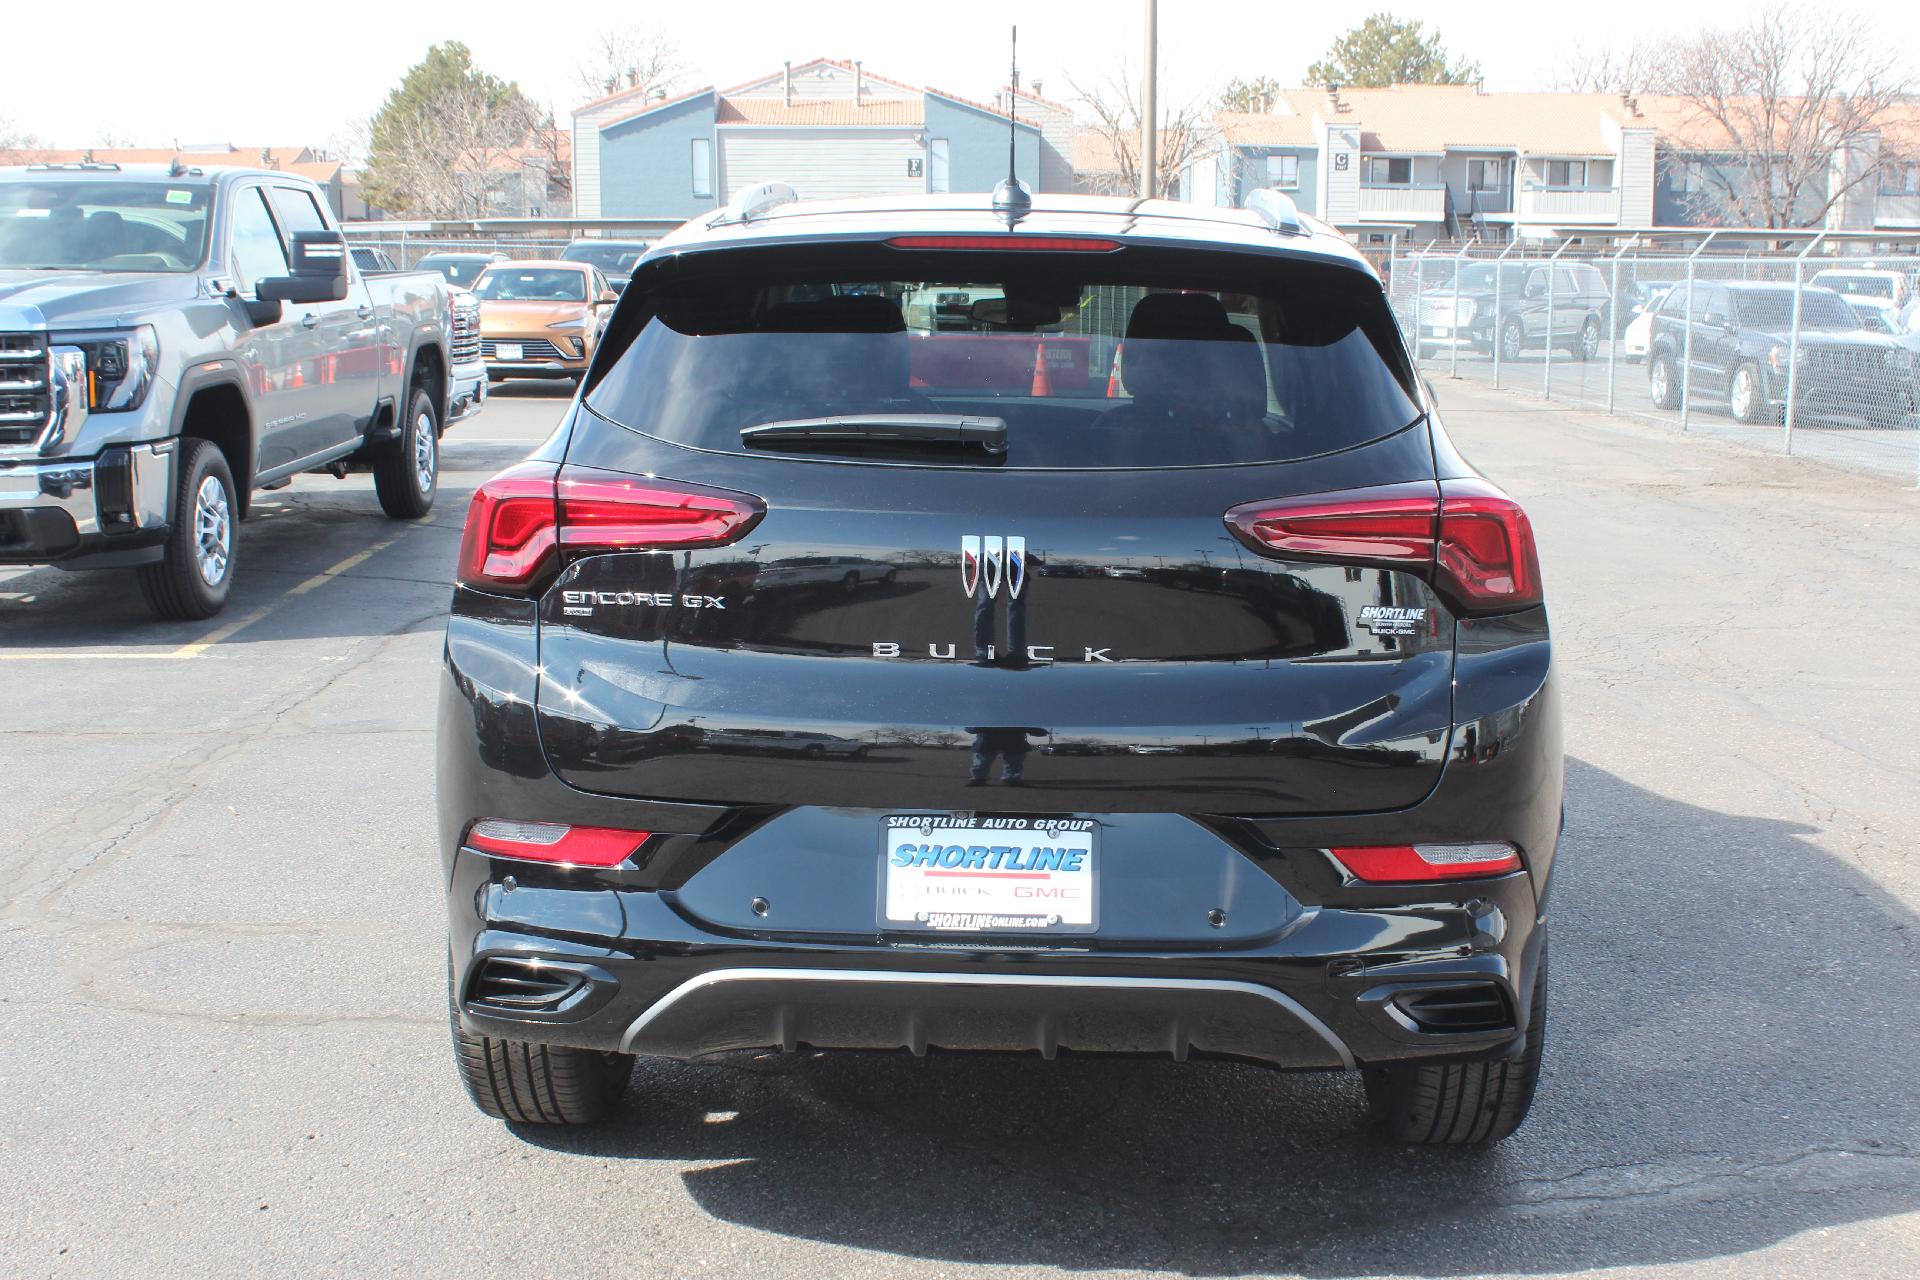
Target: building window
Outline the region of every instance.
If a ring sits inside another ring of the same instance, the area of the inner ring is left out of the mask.
[[[1367,186],[1402,186],[1411,185],[1411,159],[1403,157],[1366,157],[1363,172],[1363,181]]]
[[[950,189],[950,159],[949,140],[945,138],[933,138],[928,141],[927,192],[936,194],[947,193]]]
[[[1497,192],[1503,190],[1504,162],[1499,160],[1470,160],[1467,165],[1468,189],[1472,191]]]
[[[1681,194],[1693,194],[1703,191],[1706,186],[1703,163],[1696,160],[1687,160],[1680,165],[1675,185]]]
[[[705,138],[694,138],[691,145],[691,190],[694,197],[711,198],[714,193],[712,174],[712,141]]]
[[[1282,189],[1296,189],[1299,184],[1299,156],[1291,154],[1274,154],[1267,157],[1267,186]]]
[[[1887,169],[1882,175],[1881,194],[1889,196],[1911,196],[1920,195],[1920,165],[1896,165]]]
[[[1546,163],[1546,185],[1555,188],[1585,188],[1587,184],[1587,164],[1583,161],[1573,161],[1555,160]]]

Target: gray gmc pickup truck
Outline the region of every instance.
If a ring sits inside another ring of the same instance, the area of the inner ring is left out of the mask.
[[[90,164],[0,169],[0,565],[51,564],[67,569],[133,567],[150,607],[165,619],[205,619],[224,607],[239,554],[238,527],[256,490],[279,488],[300,472],[371,470],[382,510],[395,519],[418,519],[430,511],[437,489],[440,437],[447,425],[478,410],[487,395],[475,301],[428,272],[365,274],[355,265],[317,187],[293,175],[270,171],[133,168]]]

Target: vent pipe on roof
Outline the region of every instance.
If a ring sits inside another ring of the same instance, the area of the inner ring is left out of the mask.
[[[855,74],[854,85],[854,99],[856,107],[861,106],[864,89],[862,60],[854,60],[853,65]]]
[[[784,64],[783,89],[784,105],[791,107],[792,103],[792,91],[793,87],[792,76],[792,60],[787,60]]]
[[[1043,96],[1043,80],[1036,78],[1032,83],[1031,96],[1037,98]]]

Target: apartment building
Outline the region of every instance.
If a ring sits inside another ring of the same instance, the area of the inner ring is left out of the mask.
[[[585,104],[572,114],[573,207],[578,217],[690,217],[724,203],[741,189],[773,179],[791,182],[807,198],[989,190],[1007,175],[1010,127],[1017,175],[1036,190],[1060,189],[1071,180],[1072,110],[1027,92],[1002,91],[992,105],[931,87],[915,86],[866,70],[861,62],[816,58],[727,89],[708,87],[669,97],[636,88]]]

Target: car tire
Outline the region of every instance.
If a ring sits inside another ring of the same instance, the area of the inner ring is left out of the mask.
[[[158,618],[179,621],[204,620],[220,612],[228,600],[237,559],[239,502],[231,469],[223,452],[210,441],[185,436],[180,440],[173,503],[174,519],[159,562],[139,567],[138,579],[142,595]]]
[[[1740,423],[1750,425],[1761,423],[1769,418],[1764,392],[1764,382],[1755,363],[1749,361],[1740,364],[1728,381],[1728,409],[1731,416]]]
[[[1471,1062],[1377,1066],[1363,1070],[1371,1114],[1393,1140],[1409,1144],[1431,1146],[1475,1146],[1495,1143],[1512,1134],[1526,1119],[1534,1097],[1544,1046],[1547,1012],[1547,951],[1543,938],[1533,987],[1530,1016],[1521,1051],[1513,1057]]]
[[[426,389],[416,387],[408,404],[398,439],[375,459],[373,471],[376,494],[384,512],[393,519],[415,520],[425,517],[433,508],[440,471],[438,411]]]
[[[1524,336],[1518,320],[1508,320],[1501,331],[1500,344],[1500,353],[1503,360],[1510,361],[1519,359],[1524,349]]]
[[[1599,324],[1594,318],[1588,317],[1573,350],[1574,357],[1583,362],[1590,362],[1599,356],[1601,342]]]
[[[1649,368],[1649,394],[1654,407],[1663,410],[1671,410],[1677,406],[1679,393],[1677,374],[1672,358],[1664,353],[1651,358]]]
[[[526,1125],[590,1125],[604,1120],[615,1110],[629,1080],[635,1059],[630,1055],[598,1052],[563,1046],[474,1035],[460,1028],[457,1013],[450,1008],[451,1031],[457,1067],[464,1087],[478,1110],[493,1118]]]

